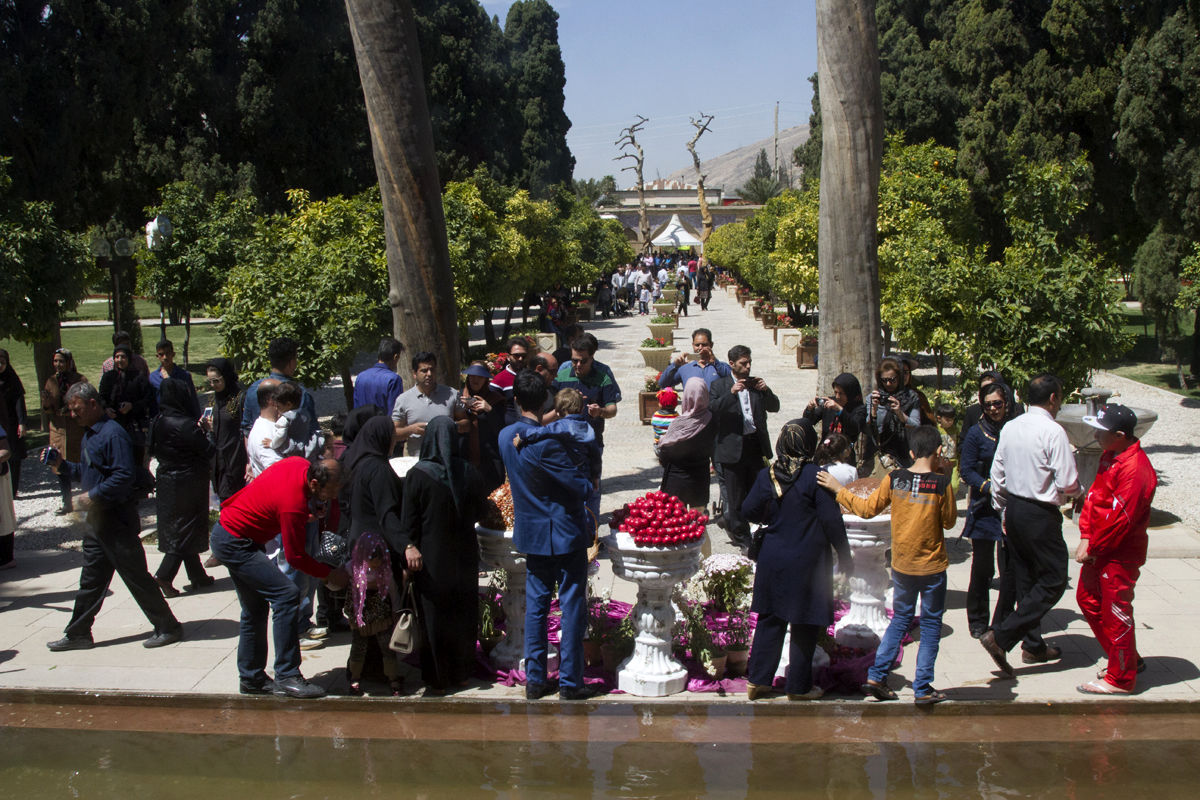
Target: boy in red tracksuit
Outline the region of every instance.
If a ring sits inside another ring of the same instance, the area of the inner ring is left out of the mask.
[[[1082,420],[1096,429],[1095,438],[1104,449],[1096,478],[1087,494],[1079,520],[1081,541],[1074,557],[1082,566],[1077,589],[1077,603],[1109,660],[1096,679],[1076,687],[1084,694],[1128,694],[1134,691],[1137,673],[1145,667],[1136,650],[1132,604],[1135,584],[1147,556],[1147,526],[1158,477],[1134,433],[1137,417],[1127,406],[1107,404],[1094,416],[1084,416]]]

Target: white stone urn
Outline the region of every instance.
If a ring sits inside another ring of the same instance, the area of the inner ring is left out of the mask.
[[[842,514],[854,560],[854,574],[850,579],[851,609],[835,626],[835,640],[838,644],[863,649],[870,649],[877,646],[889,623],[885,603],[890,581],[885,555],[891,541],[890,515],[884,514],[868,520],[852,514]]]
[[[480,549],[481,560],[492,569],[504,569],[508,576],[507,585],[500,602],[506,621],[506,631],[503,639],[490,654],[493,664],[504,669],[523,669],[524,655],[526,588],[526,556],[513,548],[513,531],[509,529],[501,531],[477,525],[476,531]]]
[[[661,697],[684,691],[687,683],[687,669],[672,657],[672,629],[675,617],[671,596],[674,586],[686,580],[698,570],[701,559],[701,541],[662,547],[643,547],[635,544],[631,534],[617,531],[606,539],[615,575],[638,584],[637,601],[632,611],[637,632],[634,651],[617,669],[618,688],[632,695],[648,697]]]

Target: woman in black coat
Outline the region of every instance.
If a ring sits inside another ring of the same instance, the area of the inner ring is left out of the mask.
[[[222,502],[244,487],[248,459],[240,426],[245,398],[245,388],[240,385],[237,373],[232,362],[224,358],[214,358],[207,363],[207,378],[215,394],[201,423],[208,432],[214,446],[210,478],[213,491]]]
[[[350,547],[365,530],[372,530],[380,534],[389,547],[392,563],[400,565],[406,542],[402,535],[400,518],[402,495],[402,483],[389,462],[395,439],[395,427],[389,416],[380,415],[369,417],[355,435],[353,441],[341,458],[348,473],[350,522],[347,537]]]
[[[205,573],[199,554],[208,549],[210,525],[208,519],[209,498],[208,485],[209,463],[215,448],[192,414],[192,396],[187,385],[175,378],[167,378],[161,383],[159,403],[160,413],[150,425],[149,444],[151,455],[158,460],[156,477],[157,536],[159,550],[165,554],[155,576],[166,597],[179,596],[179,591],[172,586],[181,564],[185,566],[193,590],[211,585],[215,580]]]
[[[102,376],[99,387],[99,392],[105,404],[108,416],[118,422],[129,434],[133,443],[132,449],[137,471],[135,478],[136,485],[143,489],[151,488],[152,481],[146,468],[146,438],[145,431],[147,419],[154,402],[154,393],[146,376],[133,364],[132,351],[128,345],[121,344],[114,347],[113,358],[114,367]]]
[[[811,422],[800,418],[786,424],[778,437],[775,462],[760,472],[743,505],[743,515],[751,522],[765,523],[766,528],[755,575],[751,608],[758,616],[748,668],[747,697],[752,700],[769,694],[779,661],[785,632],[791,627],[790,657],[786,691],[790,700],[817,699],[823,692],[813,685],[811,667],[819,632],[833,623],[832,552],[837,551],[839,570],[850,575],[854,568],[841,512],[832,494],[821,489],[815,480],[820,468],[811,463],[818,439]]]
[[[21,471],[21,462],[26,454],[25,431],[27,411],[23,384],[11,364],[8,351],[0,347],[0,427],[6,431],[11,455],[7,462],[11,481],[12,497],[16,498],[19,493],[19,482]]]
[[[419,463],[405,476],[401,527],[405,542],[405,563],[413,576],[426,637],[420,654],[422,675],[428,693],[438,693],[465,685],[473,672],[478,628],[478,574],[479,552],[475,526],[482,516],[484,495],[480,473],[458,454],[458,435],[450,417],[437,417],[429,422],[422,440]]]

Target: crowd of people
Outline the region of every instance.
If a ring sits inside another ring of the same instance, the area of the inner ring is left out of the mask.
[[[439,382],[436,354],[424,350],[411,356],[409,389],[398,373],[405,349],[395,338],[382,339],[375,364],[355,379],[355,407],[322,430],[311,391],[297,382],[299,343],[283,337],[269,343],[270,373],[247,385],[227,358],[212,359],[205,368],[211,394],[203,409],[190,373],[175,364],[172,342],[159,341],[154,372],[119,333],[97,387],[80,376],[70,351],[58,349],[41,397],[51,431],[42,459],[59,477],[63,514],[78,508],[88,514],[79,591],[63,637],[47,644],[54,651],[91,648],[93,624],[114,573],[120,576],[153,627],[146,648],[178,642],[185,632],[167,604],[182,566],[193,592],[213,586],[211,569],[226,568],[241,605],[237,663],[240,691],[315,698],[325,691],[300,673],[300,651],[319,647],[340,627],[352,635],[347,674],[352,693],[360,693],[367,656],[376,649],[393,694],[404,682],[388,640],[401,608],[412,607],[421,621],[420,670],[427,694],[440,695],[467,685],[475,669],[479,556],[475,530],[490,492],[507,482],[512,496],[514,544],[527,560],[525,647],[526,697],[588,698],[582,656],[588,560],[601,520],[605,422],[616,416],[622,393],[592,334],[564,322],[562,349],[542,353],[524,336],[510,339],[498,370],[479,360],[466,367],[461,390]],[[1033,378],[1020,401],[999,372],[982,374],[977,403],[959,416],[953,406],[932,406],[912,380],[912,358],[883,358],[869,394],[849,372],[838,376],[772,439],[769,415],[780,412],[780,399],[753,367],[751,348],[736,343],[718,360],[712,331],[701,326],[691,334],[691,350],[662,371],[653,446],[662,469],[660,489],[698,512],[708,510],[716,476],[715,524],[757,561],[752,608],[757,616],[746,695],[752,700],[768,696],[787,632],[791,650],[786,695],[798,701],[820,697],[810,667],[819,632],[834,622],[833,570],[854,571],[841,512],[869,517],[891,509],[894,614],[862,691],[882,701],[897,698],[887,680],[902,640],[919,609],[921,635],[913,687],[917,704],[947,699],[932,683],[946,597],[946,531],[955,525],[957,484],[965,482],[972,565],[966,612],[969,630],[1004,674],[1014,674],[1007,655],[1018,643],[1026,665],[1058,660],[1062,651],[1042,638],[1039,623],[1065,591],[1068,561],[1059,506],[1078,500],[1081,528],[1079,606],[1110,660],[1082,692],[1112,694],[1132,692],[1143,664],[1134,645],[1132,595],[1146,549],[1146,528],[1156,477],[1134,433],[1134,413],[1114,403],[1088,419],[1105,454],[1086,500],[1064,431],[1053,422],[1065,393],[1052,374]],[[0,349],[0,567],[13,563],[11,518],[26,424],[23,387]],[[601,313],[626,313],[645,272],[656,266],[707,305],[713,277],[705,265],[683,261],[625,266],[605,281],[611,302]],[[137,501],[154,491],[161,564],[151,576],[139,538]],[[557,686],[548,671],[547,614],[556,591],[562,615]],[[881,481],[867,496],[845,486],[873,472]],[[988,590],[999,567],[1000,593],[992,606]],[[267,675],[268,621],[274,653],[273,675]],[[210,492],[221,504],[215,524],[209,519]]]

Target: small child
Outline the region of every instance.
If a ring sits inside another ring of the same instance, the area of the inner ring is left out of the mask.
[[[565,448],[576,467],[587,471],[592,481],[593,493],[599,489],[601,462],[602,453],[591,425],[587,420],[583,396],[577,389],[563,388],[555,395],[554,408],[559,418],[539,428],[514,435],[513,444],[518,450],[525,444],[537,442],[549,438],[559,441]]]
[[[952,489],[957,494],[960,482],[957,451],[959,434],[959,428],[957,422],[957,408],[949,403],[942,403],[935,408],[935,418],[941,434],[941,459],[938,471],[950,476]]]
[[[862,518],[872,518],[891,505],[892,562],[894,598],[894,614],[878,647],[874,663],[861,690],[879,700],[894,700],[898,696],[885,682],[900,649],[902,639],[912,623],[918,596],[921,602],[920,621],[920,643],[913,682],[916,704],[927,705],[948,699],[932,685],[947,590],[946,572],[949,565],[943,531],[952,528],[956,519],[956,503],[947,477],[935,471],[934,462],[940,451],[940,434],[934,427],[925,425],[910,430],[908,440],[913,466],[892,471],[869,498],[861,498],[847,490],[828,472],[818,472],[817,481],[825,488],[836,492],[837,502]]]
[[[814,453],[813,462],[819,466],[824,466],[829,473],[842,484],[848,484],[858,479],[858,471],[854,463],[854,454],[850,441],[841,433],[832,433],[820,443]]]
[[[308,427],[309,422],[300,410],[303,392],[299,384],[291,381],[282,382],[275,390],[274,400],[279,410],[279,416],[275,422],[273,436],[268,446],[284,457],[300,455],[310,460],[317,458],[324,450],[324,437],[318,429],[308,440],[301,438]]]
[[[639,296],[639,315],[647,315],[649,312],[649,307],[652,297],[650,287],[648,283],[642,283]]]
[[[396,655],[389,646],[395,614],[399,608],[399,599],[393,576],[388,548],[378,533],[368,530],[360,535],[354,545],[350,562],[351,580],[346,601],[346,611],[352,636],[347,665],[350,695],[362,696],[361,679],[370,639],[375,638],[382,655],[382,668],[389,681],[392,695],[399,696],[402,685]]]
[[[679,399],[677,393],[669,387],[660,390],[656,396],[660,408],[653,414],[651,422],[653,433],[653,439],[656,452],[662,435],[667,429],[673,420],[678,417],[677,408]]]

